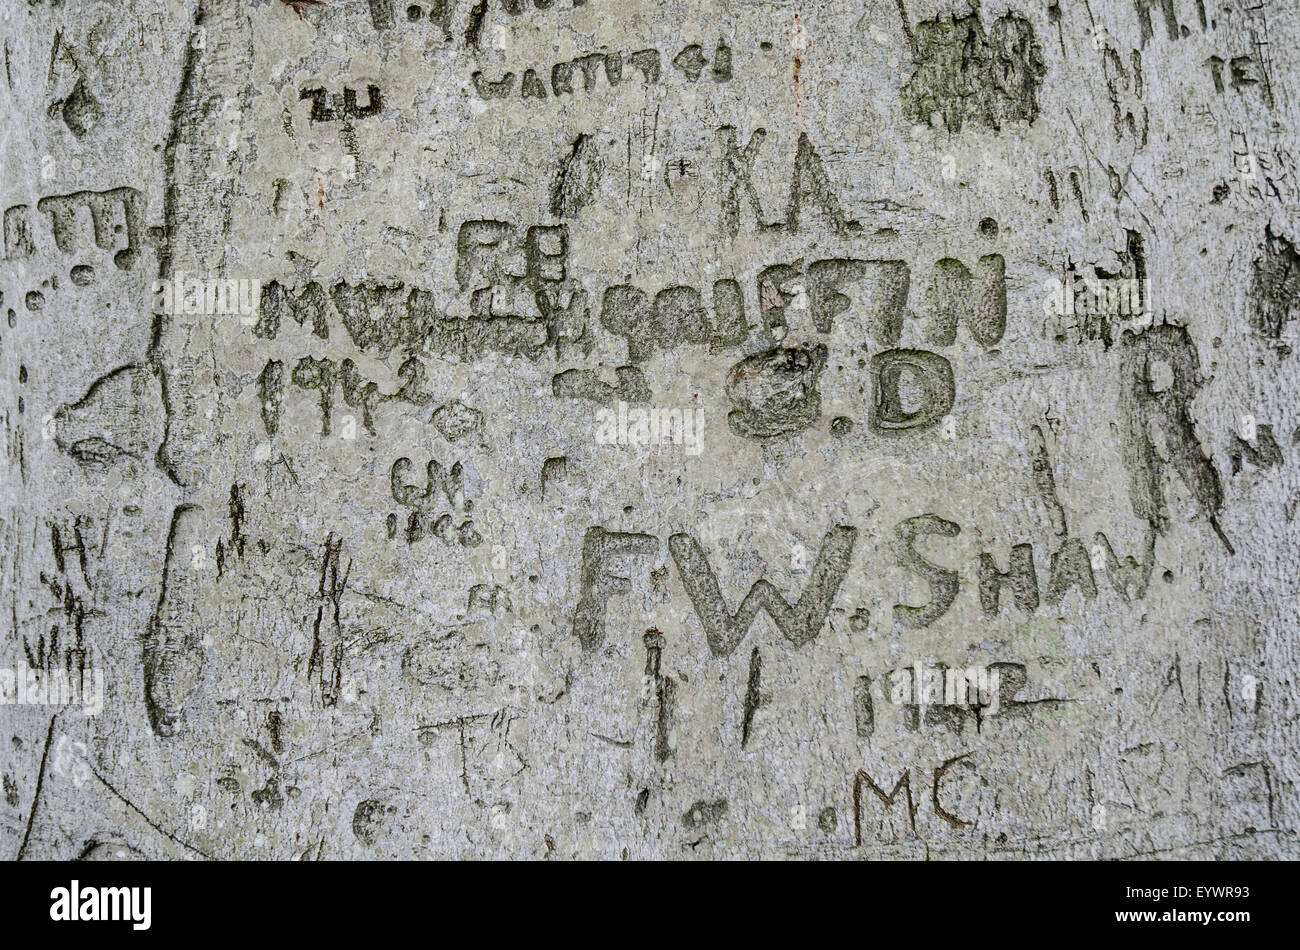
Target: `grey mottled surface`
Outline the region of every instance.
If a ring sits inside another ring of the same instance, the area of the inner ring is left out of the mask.
[[[99,675],[104,707],[0,704],[0,853],[23,858],[685,857],[1296,857],[1300,458],[1296,340],[1300,242],[1295,4],[1162,0],[811,3],[602,0],[339,0],[296,8],[278,0],[1,0],[0,669]],[[994,696],[920,706],[897,687],[914,664],[995,676]],[[250,313],[185,312],[155,287],[241,280]],[[688,421],[685,443],[625,444],[645,413]]]

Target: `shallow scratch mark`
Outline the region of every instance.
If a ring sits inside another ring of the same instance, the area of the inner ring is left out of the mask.
[[[51,717],[39,767],[34,795],[23,838],[20,844],[15,860],[22,860],[29,841],[41,795],[48,757],[58,715],[57,713]]]

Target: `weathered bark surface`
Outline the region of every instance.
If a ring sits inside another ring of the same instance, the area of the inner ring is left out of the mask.
[[[2,0],[0,359],[0,773],[0,853],[21,858],[673,857],[1298,857],[1297,610],[1300,606],[1299,108],[1294,93],[1300,8],[1288,3],[1098,0],[976,8],[939,0],[814,5],[613,0],[337,0],[299,7],[277,0]],[[30,693],[59,670],[91,685],[90,708]]]

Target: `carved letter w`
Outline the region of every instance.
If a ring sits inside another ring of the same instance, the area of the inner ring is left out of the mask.
[[[818,636],[849,565],[858,530],[850,526],[835,526],[827,533],[812,570],[812,575],[803,593],[792,607],[774,585],[762,578],[754,584],[734,614],[730,613],[710,565],[698,542],[687,533],[670,536],[669,550],[676,564],[683,584],[705,631],[709,647],[715,656],[728,656],[737,648],[760,610],[765,610],[782,634],[797,647],[811,641]]]

